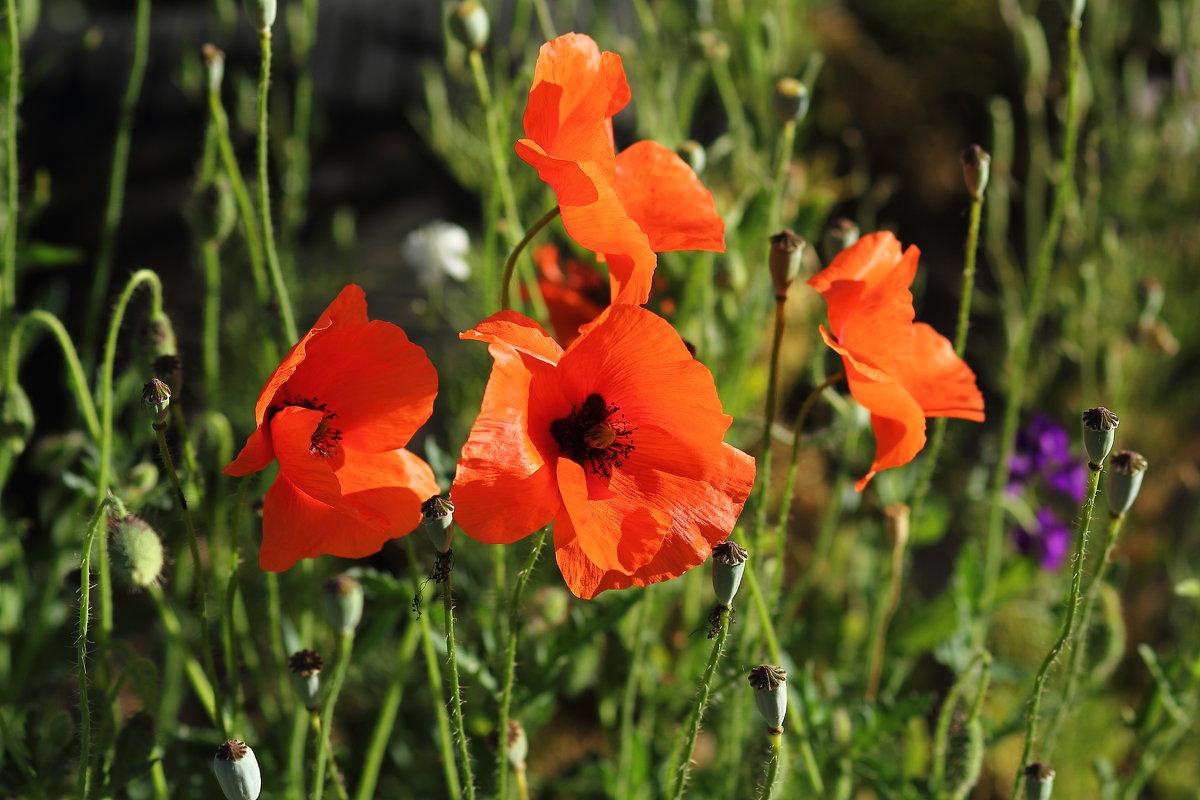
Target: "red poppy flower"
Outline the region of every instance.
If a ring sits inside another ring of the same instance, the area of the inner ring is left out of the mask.
[[[565,228],[574,239],[608,263],[614,302],[646,303],[658,252],[677,250],[724,251],[724,223],[716,212],[713,198],[686,163],[669,149],[651,141],[640,141],[616,155],[611,120],[631,99],[620,56],[600,51],[593,39],[581,34],[566,34],[541,46],[524,120],[526,138],[518,140],[515,151],[555,190]]]
[[[860,492],[878,471],[909,463],[925,444],[926,417],[954,417],[980,422],[984,420],[984,403],[971,369],[955,355],[951,342],[924,323],[914,323],[913,299],[909,289],[917,269],[919,250],[913,245],[902,253],[898,240],[888,231],[865,236],[838,255],[828,267],[807,281],[826,299],[830,329],[819,328],[825,343],[842,356],[851,395],[870,412],[877,447],[870,472],[855,484]]]
[[[623,304],[610,307],[564,351],[534,322],[510,310],[496,314],[460,336],[487,342],[494,364],[480,411],[461,456],[451,493],[458,523],[467,534],[486,543],[513,543],[553,520],[557,561],[568,587],[577,597],[590,598],[607,589],[641,586],[675,577],[703,562],[734,526],[754,479],[754,459],[722,441],[732,419],[722,412],[712,376],[691,354],[668,322],[639,306]]]
[[[557,246],[551,244],[544,244],[534,249],[533,257],[538,273],[538,288],[547,307],[550,324],[559,343],[566,347],[578,337],[579,328],[595,319],[609,303],[609,288],[601,274],[594,269],[574,259],[567,259],[564,265],[560,265]]]
[[[300,559],[326,554],[358,558],[378,551],[386,540],[407,534],[421,522],[420,503],[440,491],[428,465],[403,447],[431,412],[437,386],[437,373],[419,346],[411,343],[399,327],[383,321],[368,321],[365,296],[360,286],[348,285],[283,360],[265,384],[256,404],[256,428],[235,460],[222,470],[226,475],[245,476],[279,460],[279,474],[265,497],[260,567],[272,571],[283,571]]]

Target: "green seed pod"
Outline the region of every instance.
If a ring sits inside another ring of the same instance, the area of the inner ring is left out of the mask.
[[[165,425],[169,411],[171,395],[171,391],[168,385],[159,379],[155,378],[144,385],[142,395],[148,413],[154,426],[158,428]]]
[[[324,606],[329,623],[335,630],[344,635],[354,631],[361,619],[364,606],[364,594],[362,586],[356,579],[344,573],[327,580],[324,586]]]
[[[250,20],[259,32],[269,32],[274,23],[277,13],[277,0],[244,0],[245,10]]]
[[[217,749],[213,762],[214,772],[227,800],[257,800],[261,792],[261,774],[257,760],[252,749],[240,740],[228,740]]]
[[[528,740],[522,725],[516,719],[510,719],[508,725],[508,733],[506,745],[506,755],[511,766],[515,768],[524,766],[528,753]]]
[[[780,667],[771,665],[761,665],[752,669],[747,678],[755,691],[754,695],[756,707],[766,723],[770,734],[782,733],[787,706],[786,671]]]
[[[729,607],[738,590],[745,568],[745,563],[748,557],[748,551],[734,541],[727,541],[714,546],[712,554],[713,567],[712,574],[713,588],[718,604]]]
[[[440,495],[435,495],[424,502],[421,507],[423,518],[423,525],[438,553],[447,553],[450,549],[451,542],[453,535],[453,522],[454,504],[447,498]]]
[[[785,298],[791,284],[800,272],[806,241],[789,229],[781,231],[770,236],[769,267],[776,298]]]
[[[956,800],[965,800],[978,780],[982,768],[984,751],[984,733],[982,724],[979,717],[965,719],[951,731],[946,757],[946,779],[950,794]]]
[[[314,710],[318,706],[320,694],[320,673],[323,667],[323,658],[314,650],[300,650],[290,656],[288,662],[288,669],[292,676],[294,689],[302,705],[309,710]]]
[[[1055,771],[1038,762],[1034,762],[1027,767],[1025,773],[1025,787],[1028,800],[1049,800],[1052,796]]]
[[[842,251],[857,242],[861,232],[858,227],[853,221],[846,218],[839,218],[833,222],[825,232],[822,241],[822,254],[827,263],[831,261]]]
[[[470,0],[456,4],[452,9],[449,20],[449,27],[454,37],[470,50],[475,51],[482,50],[488,42],[490,31],[490,19],[487,12],[480,3]]]
[[[977,200],[982,200],[990,177],[990,155],[978,145],[972,145],[964,151],[961,158],[965,185],[972,197]]]
[[[1148,463],[1142,455],[1133,451],[1124,450],[1115,454],[1110,461],[1107,501],[1112,515],[1118,517],[1123,516],[1130,508],[1138,495]]]
[[[1115,414],[1102,406],[1086,410],[1082,415],[1084,444],[1090,463],[1098,468],[1104,461],[1112,447],[1115,440],[1115,430],[1119,424],[1119,418]]]
[[[806,86],[800,81],[793,78],[782,78],[776,82],[772,98],[772,107],[775,114],[781,123],[801,121],[807,113],[809,105],[809,92]]]
[[[702,174],[707,165],[707,156],[706,149],[698,142],[694,140],[688,140],[679,146],[676,151],[677,155],[688,164],[697,175]]]
[[[143,518],[132,515],[113,521],[110,532],[110,552],[114,573],[132,589],[143,589],[158,583],[165,563],[165,552],[160,536]]]

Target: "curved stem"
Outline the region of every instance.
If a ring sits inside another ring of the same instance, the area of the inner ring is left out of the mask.
[[[449,565],[446,569],[443,590],[443,604],[445,621],[447,656],[451,694],[451,709],[455,736],[457,743],[459,766],[464,787],[464,796],[470,800],[475,799],[475,788],[462,709],[462,703],[456,652],[454,609],[452,586],[453,560],[453,550],[448,550],[445,555]],[[507,732],[502,730],[501,737],[506,736]]]
[[[285,350],[297,342],[298,336],[291,299],[286,286],[276,247],[272,222],[268,162],[269,141],[268,134],[268,105],[272,52],[272,32],[267,28],[259,31],[261,62],[258,90],[257,161],[257,173],[259,196],[259,214],[262,238],[268,271],[278,306],[281,322],[282,346]]]
[[[319,739],[316,746],[316,753],[311,791],[312,800],[321,800],[324,796],[326,764],[332,747],[330,739],[332,728],[334,709],[345,678],[352,652],[354,631],[341,631],[338,640],[336,665],[333,671],[333,677],[320,709],[320,716],[315,722],[319,729]]]
[[[101,438],[101,426],[91,394],[88,388],[83,368],[73,342],[61,321],[49,312],[38,309],[29,312],[17,322],[9,339],[6,366],[6,387],[17,386],[22,337],[26,329],[36,324],[40,325],[50,332],[57,342],[65,360],[76,403],[90,437],[98,444]]]
[[[1023,783],[1022,779],[1033,747],[1040,708],[1049,671],[1074,631],[1074,624],[1081,597],[1081,586],[1089,532],[1102,466],[1089,463],[1089,475],[1087,499],[1083,508],[1076,536],[1073,572],[1070,589],[1066,601],[1066,614],[1058,637],[1044,659],[1036,676],[1026,726],[1024,744],[1010,799],[1017,800]]]
[[[80,699],[80,745],[79,772],[77,781],[79,800],[88,800],[91,789],[91,713],[87,672],[88,643],[87,639],[90,620],[91,554],[97,534],[107,515],[108,505],[106,500],[97,504],[87,529],[81,553],[80,574],[81,585],[78,615],[78,633],[76,642],[77,672],[77,682]]]
[[[696,700],[691,709],[685,728],[686,734],[682,749],[677,751],[675,761],[670,771],[673,780],[670,798],[678,800],[683,796],[692,763],[692,756],[701,726],[703,715],[708,703],[711,692],[712,680],[721,657],[724,651],[729,629],[730,606],[720,606],[717,631],[707,664],[698,683]]]
[[[886,509],[884,514],[892,518],[892,523],[888,526],[895,534],[892,544],[891,566],[887,590],[877,617],[875,629],[873,633],[866,694],[867,701],[873,704],[877,696],[882,673],[887,633],[892,619],[899,605],[904,574],[904,563],[908,537],[909,509],[902,505]]]
[[[981,644],[986,635],[998,583],[1003,542],[1003,497],[1016,434],[1034,334],[1042,316],[1056,250],[1068,203],[1074,195],[1073,185],[1079,122],[1079,72],[1080,50],[1079,41],[1083,3],[1078,1],[1068,27],[1068,46],[1066,116],[1063,134],[1063,156],[1053,204],[1043,235],[1033,271],[1033,284],[1020,331],[1006,364],[1007,387],[1000,444],[991,481],[983,565],[982,583],[974,633],[975,644]]]
[[[782,733],[771,733],[770,738],[770,752],[767,765],[766,775],[757,796],[761,800],[769,800],[776,796],[776,791],[780,776],[782,757]]]
[[[508,309],[510,305],[510,284],[517,260],[521,253],[541,230],[558,216],[560,212],[560,207],[556,206],[539,218],[514,247],[504,262],[502,277],[500,303],[502,309]]]
[[[129,76],[119,112],[112,159],[112,165],[100,241],[93,276],[89,301],[86,311],[83,343],[85,352],[89,354],[99,323],[111,275],[118,229],[121,218],[131,142],[132,127],[134,111],[140,96],[147,63],[150,25],[150,0],[137,0],[132,58]]]
[[[8,321],[16,302],[16,249],[19,212],[18,116],[21,70],[21,48],[19,34],[19,21],[16,0],[6,0],[5,6],[7,43],[9,60],[3,117],[5,180],[4,198],[6,209],[3,232],[3,264],[0,279],[0,332],[7,329]]]
[[[507,796],[508,784],[508,733],[511,699],[514,680],[517,645],[521,622],[521,599],[530,576],[543,548],[547,532],[543,529],[536,534],[532,548],[513,589],[509,607],[508,627],[498,725],[498,732],[500,745],[497,760],[497,790],[499,799],[504,800]]]

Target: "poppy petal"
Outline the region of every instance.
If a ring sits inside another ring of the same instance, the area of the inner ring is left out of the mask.
[[[270,439],[264,427],[259,427],[247,438],[246,442],[236,458],[222,470],[223,474],[235,477],[241,477],[263,469],[276,459]]]
[[[437,390],[437,374],[422,348],[410,342],[402,329],[392,323],[373,321],[344,329],[327,332],[308,343],[308,358],[294,373],[285,390],[290,398],[303,398],[323,405],[338,416],[329,419],[329,426],[341,430],[343,447],[365,452],[385,452],[403,447],[430,415]]]
[[[697,250],[725,252],[724,222],[717,213],[713,197],[689,165],[674,152],[653,141],[640,141],[616,155],[616,192],[626,212],[648,236],[650,248],[654,251]]]
[[[505,310],[492,315],[478,324],[473,328],[460,334],[460,339],[502,343],[550,364],[556,364],[563,353],[562,348],[534,321],[514,311]]]
[[[591,176],[574,160],[556,158],[548,154],[535,142],[529,139],[519,139],[514,148],[519,157],[538,171],[539,178],[553,189],[560,207],[583,206],[596,202],[599,196],[598,190]]]
[[[968,365],[955,354],[952,343],[926,323],[915,323],[913,327],[913,335],[909,358],[899,362],[894,369],[895,376],[919,405],[927,417],[954,417],[979,422],[984,421],[984,402],[973,372]]]
[[[863,237],[855,244],[840,253],[828,267],[809,279],[808,284],[821,293],[826,301],[830,329],[840,342],[859,351],[870,350],[884,359],[906,357],[907,341],[897,341],[897,334],[914,319],[913,299],[909,288],[917,270],[919,251],[914,245],[902,252],[898,241],[888,232],[878,232]]]

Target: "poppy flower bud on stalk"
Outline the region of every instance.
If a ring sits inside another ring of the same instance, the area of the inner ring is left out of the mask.
[[[1084,445],[1091,467],[1095,470],[1099,470],[1112,447],[1115,439],[1115,430],[1119,424],[1118,416],[1103,406],[1086,410],[1082,416]]]
[[[165,426],[170,405],[171,393],[169,386],[158,378],[154,378],[144,385],[142,393],[143,399],[147,405],[147,410],[156,429]]]
[[[227,800],[257,800],[261,792],[261,772],[256,758],[252,749],[241,740],[226,740],[217,750],[213,762],[213,770]]]
[[[114,571],[120,579],[133,589],[144,589],[158,582],[165,563],[165,554],[160,535],[143,519],[132,514],[112,522],[110,530],[110,552]]]
[[[361,583],[348,574],[343,573],[329,579],[324,585],[324,604],[327,620],[334,629],[344,635],[352,633],[361,620],[364,606],[364,593]]]
[[[1050,800],[1053,790],[1053,785],[1056,772],[1040,762],[1034,762],[1027,767],[1025,773],[1025,787],[1028,800]]]
[[[318,707],[320,692],[320,673],[323,667],[323,660],[318,652],[311,650],[301,650],[292,654],[288,660],[288,668],[292,675],[294,689],[302,705],[311,711]]]
[[[718,604],[722,606],[730,606],[734,597],[738,591],[748,557],[748,550],[736,543],[728,540],[713,547],[712,558],[713,563],[712,582]]]
[[[807,113],[809,105],[809,92],[805,84],[795,78],[782,78],[776,82],[772,100],[772,107],[775,114],[781,123],[802,121]]]
[[[515,769],[524,769],[528,751],[528,739],[520,722],[511,718],[508,723],[508,731],[505,754],[511,766]]]
[[[966,187],[974,199],[978,201],[982,200],[990,175],[990,155],[978,145],[971,145],[962,154],[962,164],[964,180]]]
[[[707,165],[707,154],[705,148],[698,142],[694,140],[687,140],[676,149],[676,154],[680,156],[692,169],[698,175],[702,173]]]
[[[1121,517],[1127,512],[1138,495],[1148,463],[1141,454],[1126,450],[1114,454],[1110,462],[1110,467],[1107,498],[1110,511],[1113,517]]]
[[[421,507],[424,527],[438,553],[444,554],[450,550],[450,546],[453,535],[453,522],[454,504],[446,497],[439,495],[435,495],[424,502]]]
[[[243,0],[246,12],[251,21],[260,32],[269,32],[275,20],[277,12],[277,0]]]
[[[774,234],[769,238],[770,243],[769,266],[773,284],[777,299],[784,299],[791,284],[800,272],[806,241],[789,229]]]
[[[456,4],[452,9],[449,21],[451,31],[455,38],[471,50],[475,51],[482,50],[487,43],[490,33],[490,20],[487,12],[480,3],[470,0]]]
[[[209,92],[218,92],[223,79],[225,54],[213,44],[209,43],[202,46],[202,55],[207,75]]]
[[[860,234],[860,229],[852,220],[843,217],[835,220],[825,232],[822,241],[822,252],[826,262],[832,261],[838,254],[858,241]]]
[[[786,716],[787,702],[786,680],[787,674],[783,668],[771,665],[761,665],[752,669],[747,677],[755,692],[755,703],[757,708],[767,725],[769,733],[773,735],[781,733],[783,729],[783,722]]]
[[[949,796],[956,798],[966,798],[978,780],[983,763],[984,747],[984,730],[979,716],[966,719],[951,732],[946,761],[947,782],[949,787]]]

